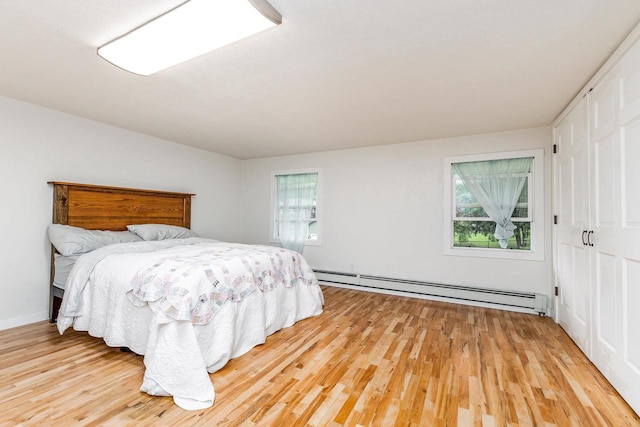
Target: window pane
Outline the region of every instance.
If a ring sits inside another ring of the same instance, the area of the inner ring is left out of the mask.
[[[456,187],[456,218],[483,217],[489,217],[476,199],[467,189],[461,180],[456,175],[455,179]]]
[[[299,223],[302,221],[308,221],[309,226],[307,240],[318,240],[316,211],[317,199],[317,195],[316,191],[318,182],[318,172],[313,173],[291,174],[275,175],[275,201],[276,205],[274,214],[273,237],[280,238],[283,226],[290,226],[294,223]],[[301,197],[306,192],[302,192],[296,190],[311,190],[313,194],[312,199]]]
[[[500,248],[500,245],[493,235],[495,231],[496,224],[492,221],[453,221],[454,235],[454,247],[496,248]],[[530,222],[513,222],[516,227],[513,236],[509,239],[507,249],[530,250],[531,241]]]
[[[456,193],[456,207],[455,218],[487,218],[489,217],[485,211],[476,199],[467,189],[460,178],[454,175],[456,185],[455,189]],[[527,177],[515,208],[512,215],[512,218],[528,218],[528,183],[529,177]]]
[[[527,218],[529,213],[528,210],[528,185],[529,177],[527,177],[521,193],[511,218]]]
[[[316,240],[318,239],[317,228],[317,221],[311,221],[309,225],[308,234],[307,240]]]

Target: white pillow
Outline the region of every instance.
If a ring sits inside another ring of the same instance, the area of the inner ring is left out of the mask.
[[[184,227],[162,224],[141,224],[139,225],[128,225],[127,228],[129,231],[134,233],[146,241],[173,239],[194,237],[198,237],[198,235],[189,229]]]
[[[49,239],[58,252],[64,256],[69,256],[88,252],[110,244],[132,242],[138,242],[143,240],[135,234],[128,231],[118,231],[120,232],[97,230],[88,230],[83,228],[59,224],[51,224],[48,228],[48,233]]]

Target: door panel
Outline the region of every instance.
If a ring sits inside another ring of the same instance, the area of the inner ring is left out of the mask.
[[[613,226],[615,222],[614,187],[615,178],[614,159],[614,139],[613,135],[608,135],[603,140],[596,142],[594,151],[595,159],[595,213],[595,222],[597,227],[609,227]]]
[[[621,288],[618,294],[620,311],[620,353],[614,362],[615,379],[609,380],[635,411],[640,413],[640,334],[638,330],[640,326],[640,239],[640,173],[637,168],[640,157],[640,45],[636,45],[631,54],[621,64],[619,79],[620,108],[618,122],[618,134],[620,149],[619,175],[620,179],[619,193],[621,210],[618,229],[616,234],[618,271],[621,277]]]
[[[640,158],[640,120],[636,120],[622,127],[622,133],[621,137],[622,147],[622,165],[624,172],[624,192],[623,196],[624,216],[625,227],[640,227],[640,198],[637,197],[640,183],[640,168],[637,164]],[[637,79],[640,81],[640,74]]]
[[[616,115],[615,100],[615,79],[605,79],[591,92],[590,101],[592,108],[591,116],[592,118],[591,136],[592,140],[599,141],[605,139],[606,136],[612,134],[615,130],[615,119]]]
[[[640,44],[637,44],[629,50],[623,59],[620,64],[620,77],[619,81],[621,85],[621,91],[619,115],[619,123],[629,123],[633,121],[640,109]]]
[[[618,352],[618,342],[617,338],[618,326],[618,315],[616,294],[618,293],[616,275],[616,262],[614,255],[602,253],[598,253],[596,257],[597,281],[596,285],[597,293],[596,327],[598,348],[599,350],[614,354]]]
[[[556,260],[557,282],[559,287],[558,310],[558,322],[585,354],[590,355],[590,332],[589,313],[590,307],[588,247],[583,244],[583,232],[587,229],[589,221],[588,136],[588,114],[586,99],[579,103],[575,108],[556,129],[555,141],[559,149],[556,159],[557,182],[556,187],[556,201],[558,217],[558,224],[556,228],[556,246],[558,253]]]
[[[593,362],[636,412],[640,412],[640,316],[640,221],[640,173],[637,169],[637,164],[640,159],[640,45],[636,45],[606,77],[601,86],[592,92],[595,100],[593,113],[600,117],[598,129],[592,129],[594,149],[597,153],[593,167],[595,201],[594,242],[595,264],[598,290],[594,313],[596,341],[593,351]],[[616,107],[613,111],[609,110],[609,104]]]
[[[593,153],[591,168],[592,190],[593,248],[592,276],[595,282],[595,303],[593,307],[594,333],[593,361],[610,381],[615,377],[613,362],[619,357],[621,344],[619,324],[621,319],[618,312],[621,286],[617,272],[617,239],[620,211],[616,203],[619,199],[620,176],[616,161],[620,156],[618,136],[616,129],[616,110],[612,108],[616,104],[617,96],[616,85],[617,77],[611,73],[590,94],[592,116],[598,116],[598,121],[592,121],[591,134],[591,145]]]
[[[588,318],[589,314],[588,307],[589,295],[587,291],[588,277],[589,267],[586,263],[587,256],[585,248],[566,244],[559,244],[559,281],[562,285],[562,289],[559,295],[560,318],[559,322],[580,348],[586,350],[588,343]]]
[[[634,260],[625,259],[625,263],[623,273],[623,298],[624,304],[623,318],[625,319],[624,330],[624,340],[627,344],[626,353],[626,359],[629,366],[633,371],[637,378],[640,377],[640,339],[638,339],[638,325],[640,325],[640,311],[637,304],[640,300],[640,286],[637,285],[640,283],[640,263],[637,256]]]

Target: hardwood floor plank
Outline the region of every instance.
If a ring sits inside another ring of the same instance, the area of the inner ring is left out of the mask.
[[[210,376],[217,392],[213,408],[191,412],[175,407],[171,398],[149,396],[138,391],[144,371],[143,358],[106,347],[103,341],[71,330],[60,337],[54,325],[44,322],[0,332],[0,425],[108,425],[163,426],[204,425],[241,426],[473,426],[640,426],[640,420],[552,319],[530,315],[328,287],[323,287],[326,303],[323,315],[302,321],[271,336],[265,342]]]

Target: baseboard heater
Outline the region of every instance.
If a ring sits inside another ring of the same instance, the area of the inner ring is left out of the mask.
[[[547,311],[547,296],[543,294],[501,290],[465,286],[442,284],[365,275],[319,270],[313,270],[320,282],[340,284],[391,291],[397,291],[462,301],[498,305],[506,308],[511,307],[530,310],[540,315],[545,315]]]

